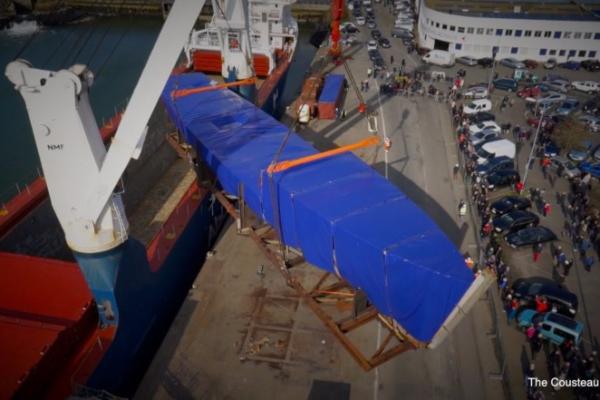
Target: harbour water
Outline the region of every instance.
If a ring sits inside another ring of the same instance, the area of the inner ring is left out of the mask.
[[[27,44],[19,58],[25,59],[41,69],[60,70],[76,63],[86,63],[96,75],[90,98],[95,115],[99,124],[113,115],[118,108],[123,108],[131,94],[162,25],[162,19],[145,17],[115,17],[91,19],[80,24],[40,29],[34,25],[24,25],[8,30],[0,31],[0,65],[3,71],[7,63],[13,60],[23,46]],[[2,144],[0,148],[0,205],[11,198],[40,172],[39,161],[23,100],[3,75],[0,79],[0,115]],[[316,51],[308,42],[313,29],[310,25],[300,26],[301,33],[295,59],[290,68],[286,86],[282,95],[282,104],[287,104],[299,93],[304,75]]]

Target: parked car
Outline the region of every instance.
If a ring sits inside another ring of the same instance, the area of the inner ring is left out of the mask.
[[[530,102],[545,103],[553,103],[562,102],[566,100],[566,95],[565,95],[561,93],[554,92],[550,92],[542,96],[536,98],[532,98],[530,97],[526,98],[526,101]]]
[[[478,59],[478,65],[482,66],[484,68],[491,68],[493,65],[494,61],[493,59],[488,57],[486,57]]]
[[[463,94],[463,97],[467,98],[480,99],[487,98],[489,94],[487,86],[474,86],[476,87],[471,87],[466,90]]]
[[[477,156],[477,164],[481,165],[486,163],[493,158],[505,156],[509,158],[514,159],[516,155],[516,145],[512,141],[501,138],[497,138],[478,144],[475,148],[475,153]]]
[[[536,243],[543,243],[557,240],[557,236],[548,228],[541,226],[536,226],[522,229],[516,232],[511,233],[505,236],[505,240],[511,247],[515,248],[523,246],[532,245]]]
[[[574,98],[569,98],[563,102],[556,110],[555,113],[560,115],[564,115],[567,116],[577,109],[579,105],[579,100],[578,100]]]
[[[556,346],[560,346],[568,339],[572,340],[575,347],[579,347],[583,332],[583,325],[579,322],[558,313],[549,312],[541,314],[534,310],[526,309],[518,315],[518,324],[520,328],[525,328],[534,325],[539,327],[539,333],[545,339]]]
[[[591,59],[589,60],[585,60],[581,62],[581,67],[591,72],[599,71],[600,69],[600,61]]]
[[[465,65],[470,66],[474,66],[478,64],[478,60],[476,58],[468,56],[462,56],[456,58],[456,62]]]
[[[526,98],[531,97],[531,98],[535,98],[541,95],[541,89],[539,85],[533,85],[531,86],[525,87],[517,91],[517,93],[516,93],[518,97]]]
[[[584,173],[588,173],[592,176],[596,178],[600,179],[600,163],[581,162],[578,167]]]
[[[366,24],[369,29],[375,29],[377,26],[374,20],[368,20]]]
[[[475,146],[481,143],[486,142],[499,137],[499,132],[496,131],[492,129],[486,129],[482,130],[477,132],[477,133],[470,135],[469,141]]]
[[[559,67],[571,70],[579,70],[581,67],[581,63],[577,61],[568,61],[566,62],[565,62],[558,64]]]
[[[589,114],[585,114],[580,116],[579,115],[578,121],[586,125],[590,131],[594,133],[598,133],[600,130],[600,117],[594,116]]]
[[[556,92],[566,93],[570,89],[570,85],[569,81],[563,80],[553,80],[552,81],[548,81],[544,84],[549,90],[558,91]]]
[[[379,45],[383,48],[390,48],[391,46],[391,45],[390,41],[386,38],[383,38],[383,37],[378,40]]]
[[[470,136],[474,135],[479,132],[484,131],[492,131],[498,133],[496,134],[500,134],[501,130],[500,126],[494,121],[486,121],[475,124],[471,124],[468,128]]]
[[[521,69],[526,68],[526,65],[522,62],[514,58],[504,58],[500,60],[500,64],[513,69]]]
[[[553,69],[557,66],[557,62],[556,59],[552,58],[551,58],[546,61],[545,61],[543,65],[545,69]]]
[[[524,197],[512,195],[508,195],[510,196],[505,196],[491,203],[490,208],[492,214],[497,215],[502,215],[509,212],[513,210],[525,210],[531,207],[531,201]]]
[[[600,91],[600,83],[595,81],[591,81],[587,80],[588,81],[573,81],[571,85],[576,90],[581,91],[585,93],[595,93]]]
[[[555,157],[560,154],[560,149],[552,140],[548,139],[543,143],[544,149],[544,157]]]
[[[371,49],[373,50],[368,50],[368,53],[370,61],[374,61],[377,58],[381,58],[381,56],[380,52],[376,49]]]
[[[495,115],[489,112],[480,112],[478,113],[469,115],[468,118],[470,123],[478,123],[486,121],[494,121],[495,119]]]
[[[491,191],[499,188],[513,185],[521,179],[518,171],[512,170],[500,170],[487,175],[486,177],[487,185],[488,189]]]
[[[500,170],[510,170],[514,169],[514,160],[508,157],[504,156],[500,156],[489,160],[485,163],[481,165],[477,166],[476,170],[478,174],[482,176],[488,174],[493,173]]]
[[[428,64],[432,64],[446,67],[450,67],[454,65],[455,61],[454,54],[447,51],[436,50],[432,50],[422,57],[423,62]]]
[[[405,29],[395,28],[391,30],[391,36],[397,38],[406,38],[410,39],[414,38],[414,34],[410,31]]]
[[[369,40],[367,43],[367,49],[368,51],[373,50],[377,50],[378,46],[378,44],[376,40]]]
[[[361,15],[360,15],[356,17],[356,23],[360,26],[362,26],[366,24],[366,18]]]
[[[473,114],[485,111],[490,111],[492,108],[492,104],[490,100],[484,99],[476,99],[478,100],[473,100],[467,104],[463,108],[463,113],[467,115]]]
[[[567,156],[570,160],[577,162],[581,162],[586,160],[589,156],[592,145],[591,141],[587,140],[584,140],[576,147],[570,150]]]
[[[558,175],[562,177],[566,177],[570,179],[581,175],[581,172],[571,161],[564,157],[556,155],[556,156],[552,157],[550,161],[550,168],[556,171]]]
[[[537,68],[539,64],[537,61],[531,59],[527,59],[523,62],[528,69],[533,69]]]
[[[576,315],[578,307],[578,297],[562,285],[548,278],[532,277],[518,279],[512,284],[513,296],[521,302],[522,307],[531,309],[535,309],[535,305],[536,296],[542,296],[547,299],[551,307],[556,309],[556,312],[572,317]]]
[[[376,40],[380,39],[382,36],[381,31],[375,29],[371,31],[371,37]]]
[[[531,212],[522,210],[515,210],[500,216],[494,218],[492,222],[495,232],[500,233],[504,233],[513,232],[521,229],[527,227],[537,226],[539,223],[539,217],[535,214]]]
[[[342,33],[356,33],[360,31],[357,27],[352,24],[350,24],[343,28],[341,29]]]
[[[583,104],[582,110],[587,113],[596,114],[600,109],[600,97],[596,97],[587,101]]]
[[[508,78],[501,78],[493,80],[493,84],[496,89],[505,90],[509,91],[510,92],[516,92],[518,87],[518,84],[516,80]]]
[[[373,61],[374,68],[378,70],[381,70],[385,67],[385,63],[381,55],[378,55]]]

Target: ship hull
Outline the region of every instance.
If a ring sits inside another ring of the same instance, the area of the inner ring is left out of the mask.
[[[208,194],[204,194],[203,200],[187,221],[186,225],[162,264],[154,266],[145,246],[133,237],[126,242],[115,291],[116,296],[119,300],[120,321],[114,340],[86,385],[95,388],[101,389],[117,395],[129,397],[133,395],[137,386],[160,344],[194,281],[206,256],[207,252],[212,246],[225,218],[222,208]]]

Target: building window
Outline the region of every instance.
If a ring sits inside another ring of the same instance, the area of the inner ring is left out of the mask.
[[[592,37],[592,33],[590,32],[586,32],[584,35],[584,39],[591,39]]]
[[[561,37],[561,31],[555,31],[554,34],[554,39],[560,39]]]
[[[552,33],[551,31],[545,31],[544,33],[544,37],[547,38],[551,37]]]
[[[518,52],[518,47],[512,47],[511,50],[511,54],[517,54]]]
[[[600,40],[600,32],[599,34],[598,32],[594,34],[594,39],[596,40]]]
[[[533,32],[529,30],[525,30],[524,35],[526,37],[530,37],[532,33]]]
[[[463,33],[465,32],[465,28],[463,27],[458,27],[458,33]]]
[[[496,36],[502,36],[503,32],[503,29],[496,29]]]
[[[486,29],[486,35],[493,35],[494,30],[493,28],[490,28]]]
[[[564,32],[563,37],[563,39],[570,39],[572,34],[572,32]]]
[[[492,49],[492,54],[494,58],[499,52],[499,47],[497,46],[493,46]]]
[[[566,50],[562,49],[564,50],[561,50],[559,51],[559,55],[560,57],[564,57],[566,53]]]
[[[468,27],[467,29],[467,33],[469,34],[473,34],[474,32],[474,28],[472,27]]]
[[[462,48],[462,44],[460,43],[456,43],[455,45],[455,49],[457,50],[461,50]]]
[[[535,37],[541,37],[542,32],[540,31],[535,31],[534,34]]]
[[[476,31],[478,35],[483,35],[484,33],[484,28],[477,28],[477,31]]]
[[[576,50],[569,50],[568,55],[569,59],[571,57],[574,57],[576,54]]]
[[[586,50],[580,50],[578,53],[578,57],[585,57],[586,53]]]
[[[431,20],[430,23],[431,26],[434,26],[435,24],[433,20]]]
[[[456,27],[454,26],[450,26],[450,31],[455,31],[456,29]]]
[[[446,24],[443,24],[442,27],[443,30],[447,30],[447,28],[448,28]]]
[[[522,35],[522,30],[518,30],[520,29],[516,30],[515,31],[515,37],[521,37]]]
[[[547,52],[547,49],[540,49],[539,51],[539,55],[541,56],[545,56]]]
[[[440,28],[440,26],[439,22],[436,22],[435,26],[436,28]]]
[[[555,56],[556,55],[556,51],[555,49],[551,49],[549,52],[550,57],[551,56]]]
[[[596,51],[591,51],[588,53],[588,57],[591,58],[595,58],[597,53]]]
[[[576,39],[580,39],[582,35],[582,33],[580,32],[575,32],[574,35],[574,37],[572,38]]]

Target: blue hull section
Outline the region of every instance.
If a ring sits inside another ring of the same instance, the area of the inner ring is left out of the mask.
[[[225,215],[220,205],[212,200],[209,193],[189,221],[172,250],[158,271],[152,271],[147,259],[146,249],[137,239],[131,238],[122,245],[122,254],[115,289],[115,296],[118,302],[120,321],[115,339],[87,384],[88,386],[104,390],[117,395],[129,397],[133,395],[137,386],[166,334],[198,272],[205,259],[206,252],[211,248],[224,220]]]
[[[265,171],[285,142],[279,160],[289,160],[315,154],[316,150],[294,133],[290,133],[288,128],[230,91],[211,91],[188,96],[174,100],[170,94],[173,89],[205,86],[210,82],[203,74],[189,74],[172,78],[165,89],[162,98],[172,118],[187,140],[197,151],[216,175],[227,192],[236,194],[240,184],[244,185],[245,199],[254,212],[273,226],[280,228],[283,241],[288,245],[301,249],[307,261],[325,270],[342,276],[355,287],[363,289],[380,312],[393,318],[413,337],[423,342],[431,341],[473,282],[475,277],[466,266],[462,255],[428,216],[399,190],[354,155],[345,154],[301,166],[270,176]]]

